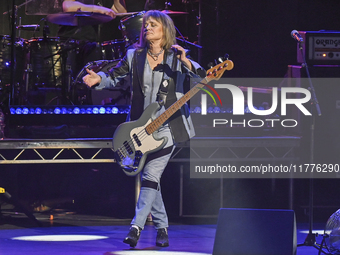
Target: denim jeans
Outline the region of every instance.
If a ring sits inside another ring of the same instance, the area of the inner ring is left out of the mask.
[[[172,152],[158,158],[152,160],[147,163],[143,169],[142,180],[146,180],[158,183],[158,188],[156,189],[145,187],[141,188],[135,212],[135,216],[130,225],[136,225],[142,229],[143,229],[147,218],[150,212],[153,218],[153,222],[156,229],[164,228],[168,227],[168,219],[161,193],[160,180],[166,166],[171,156]],[[162,128],[156,136],[168,136],[168,141],[164,148],[166,148],[173,145],[173,142],[169,128]]]

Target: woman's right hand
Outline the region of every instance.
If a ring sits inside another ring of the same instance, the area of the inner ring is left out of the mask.
[[[86,70],[88,74],[87,75],[83,77],[83,81],[87,86],[91,87],[101,82],[101,77],[95,72],[91,70],[87,69]]]

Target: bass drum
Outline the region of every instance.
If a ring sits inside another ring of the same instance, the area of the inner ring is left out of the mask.
[[[11,84],[10,78],[11,62],[11,37],[7,35],[2,35],[4,36],[0,36],[1,43],[0,48],[0,81],[2,85]],[[14,45],[15,49],[16,68],[14,78],[15,76],[15,82],[19,83],[23,82],[24,75],[25,61],[23,61],[26,55],[25,46],[26,43],[24,39],[17,38]]]
[[[76,77],[72,91],[73,102],[77,102],[77,104],[84,105],[95,105],[116,104],[120,104],[125,105],[129,104],[130,96],[130,92],[129,83],[125,80],[117,84],[117,88],[113,88],[109,90],[101,90],[89,89],[86,84],[83,83],[83,78],[87,73],[86,69],[89,69],[95,72],[103,71],[101,72],[107,72],[113,67],[117,65],[120,60],[103,60],[93,61],[86,64]]]
[[[63,75],[67,75],[66,73],[62,74],[62,55],[65,54],[66,59],[66,63],[67,69],[74,70],[75,66],[75,59],[79,46],[77,41],[70,41],[66,44],[61,43],[59,38],[57,37],[55,38],[34,38],[28,41],[28,57],[27,62],[30,64],[31,70],[29,81],[30,85],[41,87],[49,87],[62,86],[62,81]]]
[[[145,13],[145,11],[143,11],[136,14],[126,18],[120,20],[120,28],[126,42],[126,46],[130,46],[135,43],[139,41],[140,34],[143,21],[143,17]]]
[[[102,59],[107,60],[115,60],[123,58],[126,52],[125,45],[125,41],[123,40],[114,40],[110,41],[106,41],[101,44],[102,50]]]

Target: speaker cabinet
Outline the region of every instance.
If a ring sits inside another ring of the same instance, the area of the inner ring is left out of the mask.
[[[213,255],[296,255],[297,246],[295,213],[291,210],[280,210],[258,209],[243,209],[221,208],[219,212],[217,227],[214,244]]]

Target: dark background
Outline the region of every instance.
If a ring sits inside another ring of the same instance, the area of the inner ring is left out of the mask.
[[[286,77],[288,65],[296,65],[297,45],[289,34],[294,29],[302,31],[340,30],[340,0],[311,0],[263,1],[241,0],[202,0],[201,4],[197,1],[187,1],[173,0],[171,10],[188,12],[188,15],[173,16],[175,24],[184,36],[188,37],[190,42],[199,42],[203,47],[200,53],[192,47],[192,56],[206,68],[208,63],[227,52],[235,65],[234,69],[226,74],[227,77]],[[134,200],[134,179],[126,177],[115,165],[108,164],[90,165],[64,165],[53,164],[49,165],[1,165],[0,185],[4,186],[20,199],[32,203],[42,200],[72,197],[76,202],[76,210],[90,213],[112,215],[119,217],[132,217]],[[289,194],[288,190],[289,180],[223,180],[225,196],[224,207],[278,208],[288,208]],[[186,174],[185,178],[185,201],[188,214],[217,214],[219,206],[219,180],[191,180]],[[336,152],[338,145],[324,144],[322,137],[327,134],[327,140],[340,140],[336,122],[328,121],[337,119],[338,112],[334,112],[332,106],[327,106],[328,95],[336,93],[339,89],[334,85],[324,90],[320,86],[316,90],[327,107],[324,111],[326,121],[321,121],[317,129],[318,138],[317,151],[327,154]],[[340,206],[338,187],[338,180],[315,180],[315,206],[316,220],[323,222]],[[177,218],[179,209],[179,165],[171,162],[165,172],[162,180],[164,199],[171,218]],[[306,207],[308,203],[309,180],[294,180],[294,209],[298,214],[298,220],[307,221],[309,216]],[[21,8],[18,12],[22,24],[37,24],[44,25],[43,16],[25,14],[25,8]],[[10,15],[0,15],[0,35],[10,35]],[[105,34],[105,41],[109,36],[113,39],[123,38],[118,28],[119,18],[106,25],[112,28],[112,35]],[[128,11],[143,11],[144,1],[126,0]],[[11,8],[11,1],[3,1],[0,5],[0,14]],[[59,26],[48,23],[51,32],[50,37],[55,37]],[[20,38],[29,39],[33,36],[31,32],[24,31],[20,33]],[[197,26],[197,18],[200,8],[201,14],[201,27]],[[339,71],[336,67],[329,76],[338,76]],[[301,150],[309,151],[308,143]],[[309,137],[305,129],[301,136]],[[337,163],[338,153],[332,157]],[[41,31],[35,36],[42,37]],[[18,5],[24,1],[16,1]],[[323,158],[317,154],[320,160]]]

